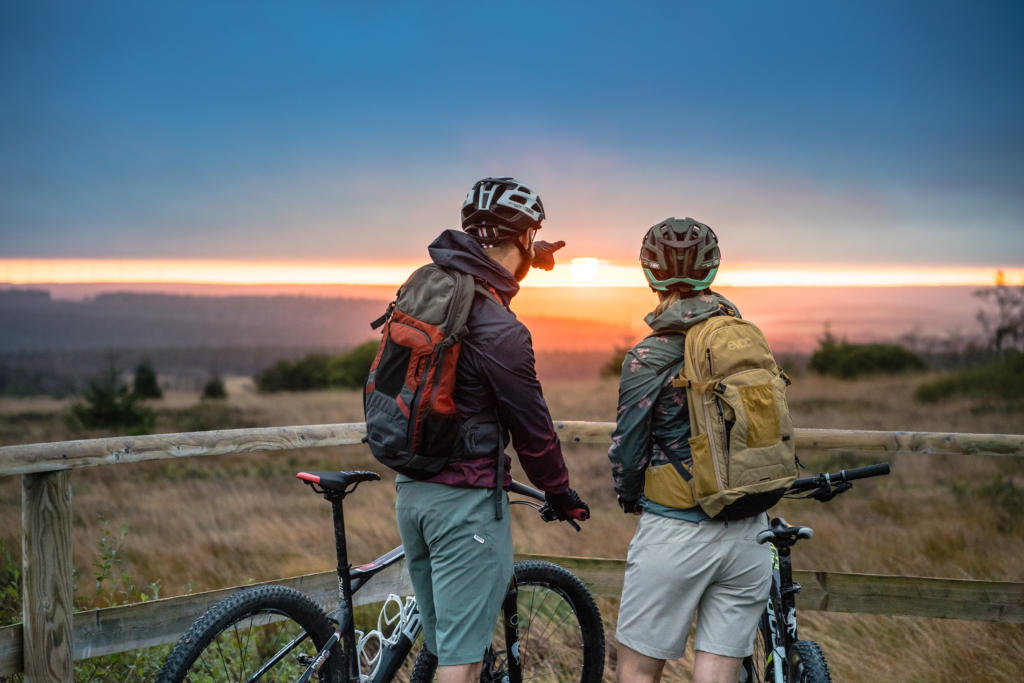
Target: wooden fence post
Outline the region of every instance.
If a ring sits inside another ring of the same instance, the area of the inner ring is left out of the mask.
[[[73,682],[72,612],[73,606],[71,527],[71,487],[70,470],[23,475],[22,533],[23,575],[23,655],[25,679],[29,683],[37,681]]]

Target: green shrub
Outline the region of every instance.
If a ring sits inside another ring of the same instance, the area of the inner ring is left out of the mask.
[[[323,389],[328,387],[328,368],[330,357],[322,354],[312,354],[293,362],[282,360],[278,361],[271,367],[257,374],[254,379],[259,390],[263,392],[286,391],[299,391]]]
[[[931,382],[920,385],[915,392],[916,401],[926,403],[932,403],[955,397],[990,397],[1012,400],[1024,399],[1024,352],[1010,351],[1000,358],[984,365],[959,371]]]
[[[149,360],[144,360],[135,368],[133,387],[133,393],[137,398],[144,399],[157,399],[162,398],[163,394],[158,384],[157,376]]]
[[[83,395],[83,402],[77,402],[71,408],[72,421],[87,429],[120,429],[129,434],[142,434],[151,432],[155,423],[155,415],[153,411],[139,404],[137,398],[120,379],[116,366],[112,364],[105,372],[90,381]]]
[[[21,583],[22,583],[20,558],[12,554],[8,548],[5,539],[0,539],[0,626],[16,623],[22,621],[21,606]]]
[[[880,344],[852,344],[845,341],[837,343],[833,338],[828,336],[819,342],[819,348],[811,355],[808,368],[822,375],[829,375],[848,379],[871,374],[895,374],[926,369],[925,363],[918,355],[898,345]]]
[[[368,375],[370,367],[377,353],[379,342],[375,341],[369,341],[356,347],[347,353],[331,358],[328,369],[328,383],[330,387],[345,388],[361,388],[364,384]]]
[[[622,365],[626,355],[631,347],[617,347],[607,362],[599,369],[599,376],[603,378],[619,378],[621,375]]]
[[[204,384],[202,392],[202,399],[218,400],[227,398],[227,394],[223,380],[219,376],[215,376]]]
[[[144,587],[138,585],[130,573],[123,568],[122,546],[128,531],[125,525],[121,526],[119,534],[112,532],[106,518],[101,513],[98,518],[102,533],[97,543],[98,558],[93,562],[94,596],[76,595],[76,607],[82,610],[130,604],[158,599],[160,591],[159,580]],[[157,647],[124,652],[81,660],[74,663],[75,681],[153,681],[171,649],[171,644]]]
[[[311,354],[293,362],[281,360],[256,375],[254,379],[258,389],[262,392],[315,390],[333,388],[360,388],[364,383],[377,350],[378,342],[371,341],[358,346],[346,353],[336,356],[321,354]]]

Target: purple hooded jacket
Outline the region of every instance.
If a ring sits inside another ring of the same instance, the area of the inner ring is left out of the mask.
[[[446,230],[428,246],[433,263],[469,274],[498,295],[503,305],[479,293],[475,295],[457,368],[454,401],[460,416],[467,419],[479,415],[479,421],[465,431],[464,444],[469,457],[449,463],[441,472],[426,481],[461,487],[493,488],[495,483],[498,445],[497,419],[509,434],[523,469],[532,484],[545,492],[558,493],[568,490],[569,481],[560,446],[537,376],[530,332],[507,307],[520,286],[511,273],[491,258],[474,238],[460,231]],[[506,455],[503,488],[510,486],[509,459]]]

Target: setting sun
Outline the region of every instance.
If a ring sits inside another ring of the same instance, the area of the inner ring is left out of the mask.
[[[107,283],[198,284],[223,285],[400,285],[421,262],[352,262],[271,260],[99,259],[0,259],[0,283],[13,285]],[[795,287],[980,286],[995,284],[996,267],[951,267],[897,266],[879,267],[791,265],[777,264],[736,263],[718,273],[716,287]],[[619,263],[593,257],[577,257],[555,265],[552,271],[533,269],[522,284],[529,288],[564,287],[648,287],[641,270],[635,263]],[[1004,267],[999,270],[1005,283],[1018,284],[1024,281],[1024,267]]]
[[[576,281],[593,281],[596,277],[598,273],[599,265],[598,259],[590,257],[580,257],[572,259],[570,267],[571,274]]]

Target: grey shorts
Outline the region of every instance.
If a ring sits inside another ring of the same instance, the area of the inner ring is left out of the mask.
[[[767,602],[772,572],[771,548],[756,543],[756,534],[769,526],[765,514],[733,522],[706,521],[695,523],[645,512],[641,517],[634,537],[629,547],[616,636],[619,642],[640,653],[658,659],[674,659],[683,656],[689,631],[696,613],[697,619],[694,649],[724,656],[743,657],[751,654],[754,631]]]
[[[428,648],[438,656],[439,664],[445,666],[480,662],[492,638],[503,599],[513,572],[513,552],[507,496],[504,496],[503,520],[494,520],[494,489],[459,488],[430,482],[399,482],[397,488],[396,515]]]

